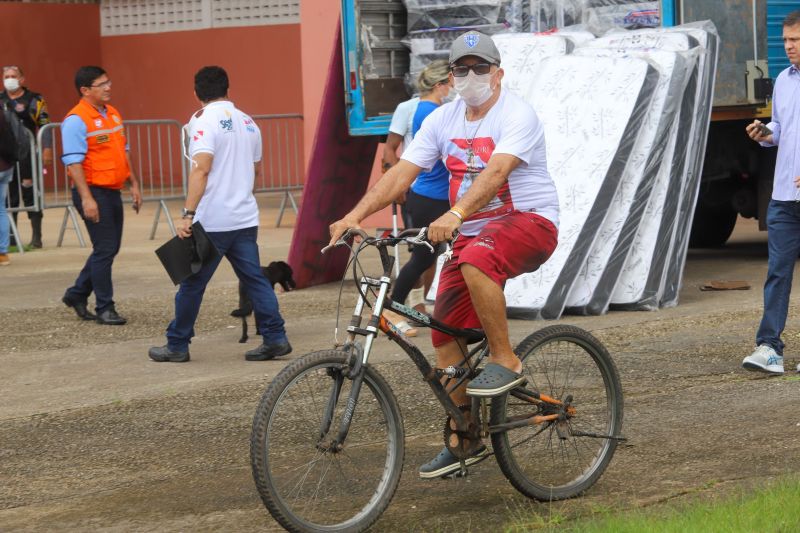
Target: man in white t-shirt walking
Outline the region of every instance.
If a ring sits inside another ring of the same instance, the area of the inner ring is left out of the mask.
[[[246,360],[268,360],[291,352],[273,288],[261,272],[257,241],[259,213],[253,190],[262,155],[262,145],[260,132],[253,119],[236,108],[227,98],[229,84],[227,74],[221,67],[209,66],[199,70],[195,76],[195,95],[204,106],[191,119],[189,125],[189,154],[193,162],[188,181],[188,190],[178,234],[181,238],[190,238],[192,221],[200,222],[221,255],[181,283],[175,299],[175,317],[167,328],[167,345],[149,349],[149,358],[159,362],[187,362],[190,357],[188,346],[194,334],[194,326],[205,289],[223,256],[227,257],[240,281],[244,284],[253,303],[256,321],[263,338],[263,345],[246,353]]]
[[[449,194],[451,210],[428,226],[428,238],[435,243],[450,240],[457,229],[460,233],[453,244],[453,254],[441,272],[433,318],[458,328],[483,328],[488,338],[491,356],[483,372],[466,386],[455,390],[450,396],[457,405],[469,405],[467,396],[488,397],[500,395],[524,382],[521,362],[516,356],[509,341],[503,288],[507,279],[535,270],[549,258],[557,244],[559,205],[556,189],[547,169],[543,128],[533,108],[514,94],[501,89],[503,74],[498,50],[490,37],[474,30],[457,37],[450,51],[450,80],[461,99],[438,108],[428,116],[398,163],[387,172],[348,215],[330,226],[332,244],[349,228],[356,228],[366,216],[383,208],[402,191],[406,190],[421,170],[431,168],[440,157],[450,172]],[[466,347],[464,340],[433,331],[432,339],[437,355],[437,368],[460,364]],[[420,468],[420,477],[427,478],[444,476],[461,469],[458,459],[445,447],[437,457]],[[466,464],[474,464],[487,455],[483,446]]]

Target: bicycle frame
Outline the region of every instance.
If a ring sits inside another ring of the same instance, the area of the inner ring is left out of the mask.
[[[402,304],[389,299],[388,308],[403,316],[455,337],[469,338],[469,345],[478,341],[478,346],[466,351],[454,374],[442,383],[442,374],[432,367],[418,347],[412,343],[382,315],[391,283],[390,275],[395,259],[387,253],[389,244],[380,243],[375,245],[379,252],[384,274],[379,278],[362,276],[359,283],[359,297],[347,329],[349,336],[344,348],[357,356],[349,376],[353,382],[344,415],[336,438],[323,447],[341,447],[347,435],[363,381],[363,366],[367,365],[374,341],[379,331],[384,332],[390,339],[401,347],[415,364],[437,399],[454,422],[456,432],[467,432],[473,415],[470,420],[450,397],[450,392],[474,376],[477,366],[488,354],[488,342],[483,333],[476,330],[465,330],[452,327]],[[563,402],[540,393],[520,387],[509,392],[518,399],[540,407],[547,406],[543,414],[522,417],[497,426],[488,426],[485,403],[473,397],[470,410],[475,413],[480,406],[482,413],[482,436],[523,426],[557,422],[567,416],[575,416],[575,409],[570,404],[570,398]],[[320,432],[320,440],[326,435],[333,417],[333,410],[338,400],[344,376],[339,376],[335,382]],[[367,326],[362,329],[363,315],[367,293],[371,287],[378,291]],[[357,336],[365,336],[363,351],[356,341]]]
[[[390,276],[394,261],[385,246],[377,246],[384,272],[379,279],[363,276],[360,281],[360,293],[348,329],[348,340],[345,346],[356,346],[356,339],[359,335],[365,337],[365,343],[360,359],[360,366],[368,364],[369,356],[378,331],[382,331],[405,351],[417,367],[446,411],[455,421],[458,431],[466,431],[470,422],[452,400],[437,374],[418,347],[412,344],[382,315],[391,281]],[[456,334],[460,331],[439,322],[427,315],[390,300],[389,307],[402,315],[449,334]],[[364,373],[360,371],[355,376],[348,403],[348,410],[343,418],[336,441],[341,444],[346,436],[352,414],[349,408],[355,409]],[[378,293],[366,328],[362,328],[365,297],[370,287],[378,288]],[[477,348],[469,352],[462,363],[469,361],[475,353],[480,352],[478,362],[488,354],[488,343],[484,339]],[[456,386],[468,378],[466,372]]]

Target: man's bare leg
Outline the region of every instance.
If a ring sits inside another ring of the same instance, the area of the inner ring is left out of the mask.
[[[490,352],[489,361],[500,365],[516,372],[522,372],[522,363],[515,355],[508,336],[508,326],[506,316],[506,302],[503,290],[497,283],[473,265],[464,263],[460,267],[461,271],[470,292],[472,303],[488,339]]]
[[[451,365],[458,366],[463,359],[466,348],[463,339],[457,339],[436,348],[437,362],[437,368],[445,368]],[[466,404],[469,400],[466,394],[466,384],[463,384],[452,392],[450,396],[454,403],[458,406]]]

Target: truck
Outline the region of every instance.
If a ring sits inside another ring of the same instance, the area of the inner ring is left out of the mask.
[[[766,209],[771,195],[776,149],[763,149],[747,137],[744,127],[755,119],[767,122],[771,114],[771,98],[774,79],[789,65],[782,44],[782,21],[789,12],[800,8],[800,0],[660,0],[647,2],[627,0],[483,0],[470,4],[497,5],[505,9],[506,25],[523,10],[526,18],[520,31],[547,31],[580,22],[581,13],[593,9],[615,9],[629,25],[672,26],[694,21],[709,20],[716,26],[721,42],[715,85],[714,100],[698,200],[695,207],[690,243],[691,247],[715,247],[725,245],[739,217],[758,219],[761,230],[766,229]],[[408,80],[413,58],[408,46],[409,24],[409,6],[458,4],[458,0],[342,0],[342,37],[347,123],[351,135],[385,136],[397,104],[409,98]]]

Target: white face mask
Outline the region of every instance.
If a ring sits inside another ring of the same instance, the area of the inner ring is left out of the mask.
[[[456,91],[451,88],[449,88],[447,95],[442,98],[442,104],[448,103],[454,101],[457,95]]]
[[[477,107],[483,104],[492,96],[491,79],[492,74],[477,75],[471,69],[466,77],[454,77],[455,90],[468,106]]]
[[[6,90],[13,92],[19,89],[20,85],[18,79],[14,78],[4,78],[3,82]]]

